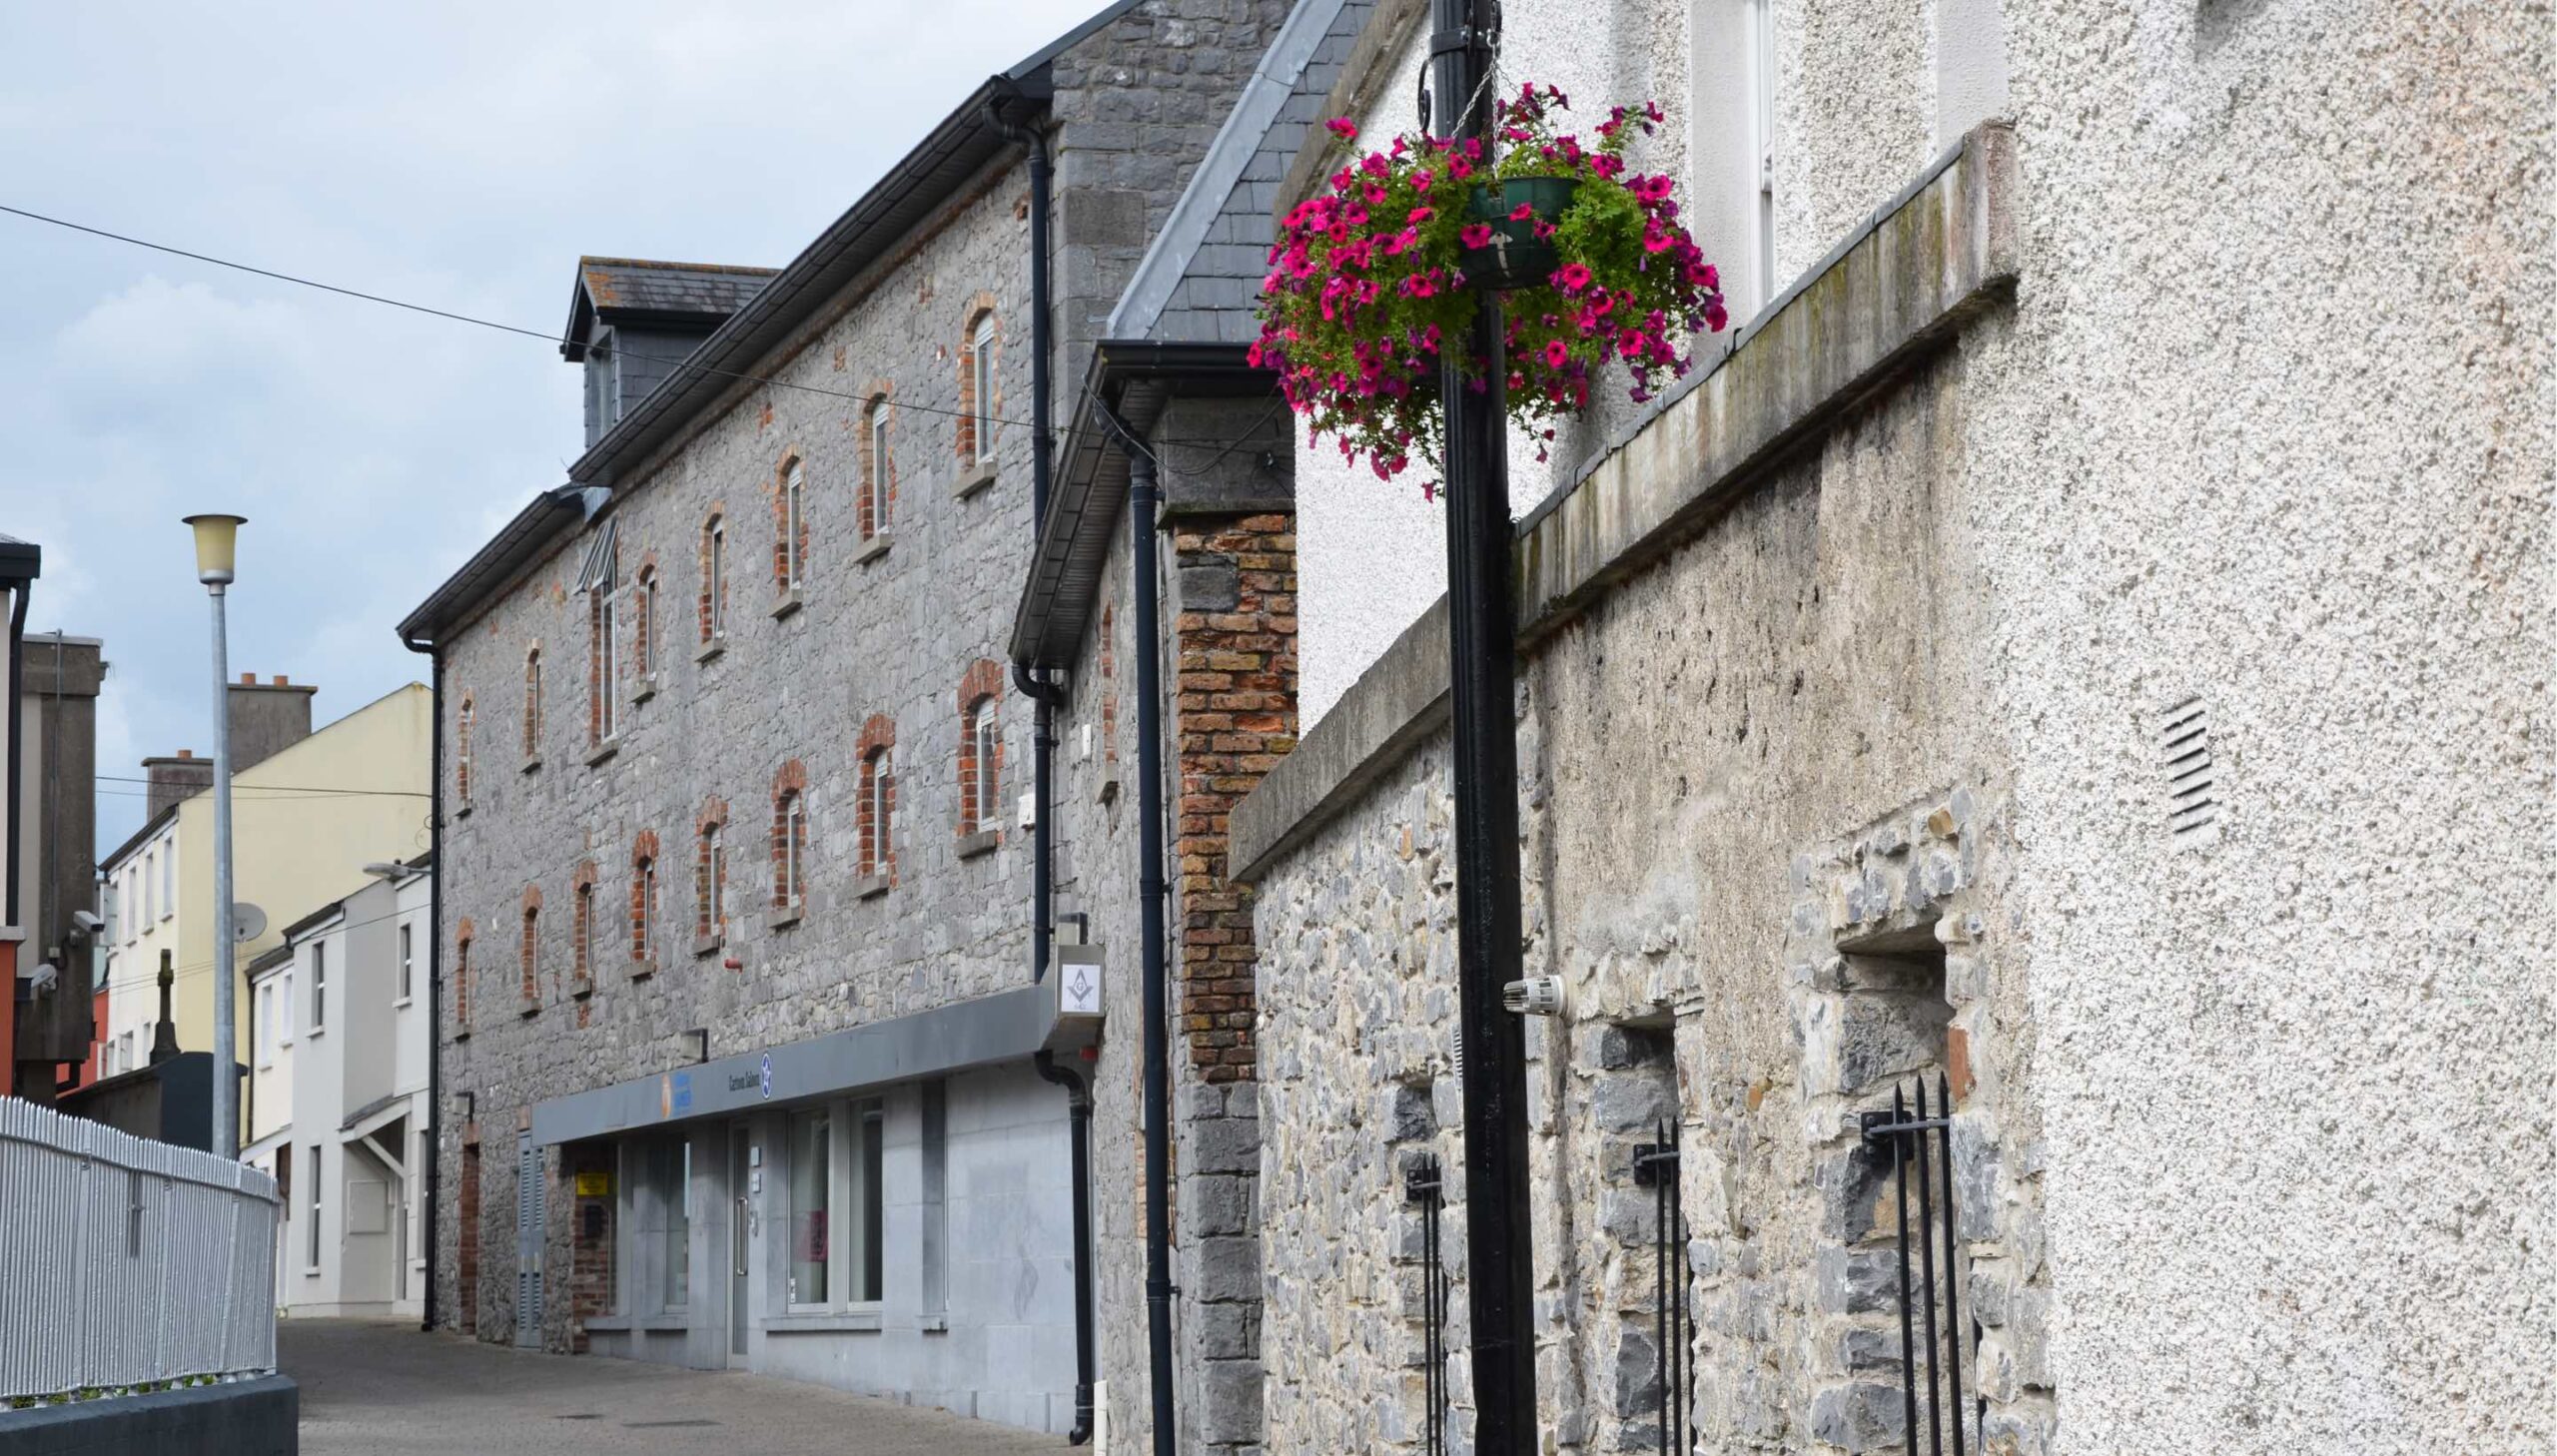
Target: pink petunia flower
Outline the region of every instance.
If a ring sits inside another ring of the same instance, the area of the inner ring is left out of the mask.
[[[1468,249],[1479,249],[1489,246],[1493,235],[1493,230],[1490,225],[1477,223],[1465,226],[1459,234],[1461,245]]]
[[[1548,365],[1555,368],[1560,368],[1567,363],[1569,356],[1568,347],[1559,339],[1548,341],[1543,352]]]
[[[1559,271],[1558,280],[1565,292],[1576,292],[1588,285],[1592,277],[1591,272],[1584,264],[1572,262],[1564,265]]]
[[[1345,117],[1336,117],[1326,121],[1325,126],[1332,134],[1345,138],[1354,138],[1358,133],[1358,128],[1355,122]]]

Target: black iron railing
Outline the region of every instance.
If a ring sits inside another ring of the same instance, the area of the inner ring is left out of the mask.
[[[1924,1079],[1915,1084],[1914,1098],[1895,1087],[1892,1110],[1864,1113],[1860,1129],[1868,1147],[1888,1147],[1898,1199],[1898,1253],[1907,1451],[1913,1456],[1919,1451],[1921,1391],[1923,1387],[1928,1451],[1943,1456],[1948,1426],[1955,1456],[1965,1453],[1960,1370],[1963,1341],[1959,1312],[1950,1088],[1941,1073],[1937,1079],[1937,1115],[1931,1116]],[[1913,1288],[1911,1222],[1913,1187],[1917,1213],[1917,1270]],[[1940,1286],[1936,1258],[1940,1210],[1944,1270]],[[1943,1309],[1945,1344],[1939,1342],[1938,1305]],[[1941,1167],[1941,1186],[1932,1170]]]
[[[1449,1287],[1444,1271],[1441,1237],[1441,1216],[1444,1204],[1442,1169],[1436,1156],[1424,1155],[1415,1158],[1406,1170],[1405,1189],[1407,1201],[1419,1207],[1421,1220],[1423,1293],[1422,1305],[1425,1406],[1424,1427],[1426,1456],[1444,1456],[1446,1449],[1447,1380],[1445,1334]]]
[[[1659,1361],[1658,1451],[1687,1450],[1692,1366],[1693,1321],[1689,1303],[1685,1261],[1687,1234],[1683,1216],[1678,1124],[1665,1121],[1659,1124],[1657,1142],[1636,1146],[1632,1168],[1636,1184],[1653,1188],[1655,1201],[1655,1342]]]

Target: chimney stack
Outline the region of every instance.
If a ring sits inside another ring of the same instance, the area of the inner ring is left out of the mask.
[[[261,682],[257,673],[245,672],[227,690],[234,775],[311,735],[313,698],[316,686],[292,684],[286,675],[276,674],[270,682]],[[148,782],[147,814],[155,819],[172,806],[212,785],[212,759],[197,756],[192,749],[181,749],[174,755],[142,760]]]

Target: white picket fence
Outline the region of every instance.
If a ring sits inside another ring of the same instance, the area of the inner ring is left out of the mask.
[[[275,1263],[278,1198],[273,1177],[233,1160],[139,1137],[14,1098],[0,1097],[0,1400],[203,1376],[269,1372],[275,1368]]]

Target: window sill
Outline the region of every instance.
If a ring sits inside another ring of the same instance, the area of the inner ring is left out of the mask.
[[[1115,772],[1101,780],[1096,793],[1097,802],[1107,805],[1115,802],[1120,792],[1120,781]]]
[[[956,499],[965,500],[985,490],[993,484],[996,478],[996,470],[992,462],[982,462],[964,470],[953,483],[950,494]]]
[[[414,998],[410,996],[403,996],[396,999],[393,1005],[395,1010],[406,1009],[412,1005]]]
[[[630,701],[634,707],[649,701],[657,694],[660,685],[657,674],[651,673],[638,676]]]
[[[654,975],[658,968],[656,960],[651,958],[635,959],[630,964],[629,978],[635,981],[646,979]]]
[[[327,1031],[325,1027],[308,1029],[304,1035],[304,1040],[313,1040],[323,1037]],[[288,1046],[291,1044],[283,1044]]]
[[[541,1004],[538,999],[518,1001],[518,1014],[520,1018],[529,1019],[537,1015],[541,1009]]]
[[[612,1314],[584,1316],[580,1322],[589,1332],[685,1332],[691,1327],[688,1315],[682,1311],[647,1315]]]
[[[868,564],[887,554],[893,542],[893,533],[882,529],[866,539],[854,553],[853,559],[856,564]]]
[[[762,1323],[767,1333],[813,1332],[879,1332],[883,1326],[882,1312],[875,1308],[863,1310],[799,1313],[767,1317]]]
[[[765,929],[772,931],[779,931],[797,926],[801,922],[804,906],[775,907],[767,911],[764,921]]]
[[[467,801],[463,801],[452,810],[451,817],[456,821],[468,818],[472,811],[472,805]]]
[[[573,978],[570,994],[573,1000],[584,1001],[591,997],[595,988],[590,975]]]
[[[724,936],[714,934],[695,938],[691,952],[696,959],[717,954],[723,949]]]
[[[803,597],[799,588],[793,587],[784,592],[770,609],[770,615],[775,619],[783,619],[793,615],[800,611],[803,605]]]
[[[715,637],[698,645],[693,655],[693,661],[697,664],[704,664],[714,660],[723,654],[725,649],[724,637]]]
[[[542,766],[542,758],[537,754],[525,756],[520,766],[520,772],[527,775],[539,771]]]
[[[890,877],[885,874],[875,874],[856,880],[851,887],[851,893],[856,900],[870,900],[884,895],[890,887]]]
[[[958,836],[955,846],[956,857],[963,861],[984,856],[998,848],[1001,843],[1001,831],[997,829],[986,829]]]
[[[619,750],[618,737],[606,739],[593,747],[583,760],[586,767],[593,768],[598,767],[616,756]]]
[[[470,1039],[470,1033],[466,1029],[454,1033],[449,1040],[455,1045],[467,1043]]]
[[[917,1322],[917,1327],[920,1332],[930,1334],[946,1334],[949,1330],[949,1320],[947,1314],[930,1314],[920,1316]]]

